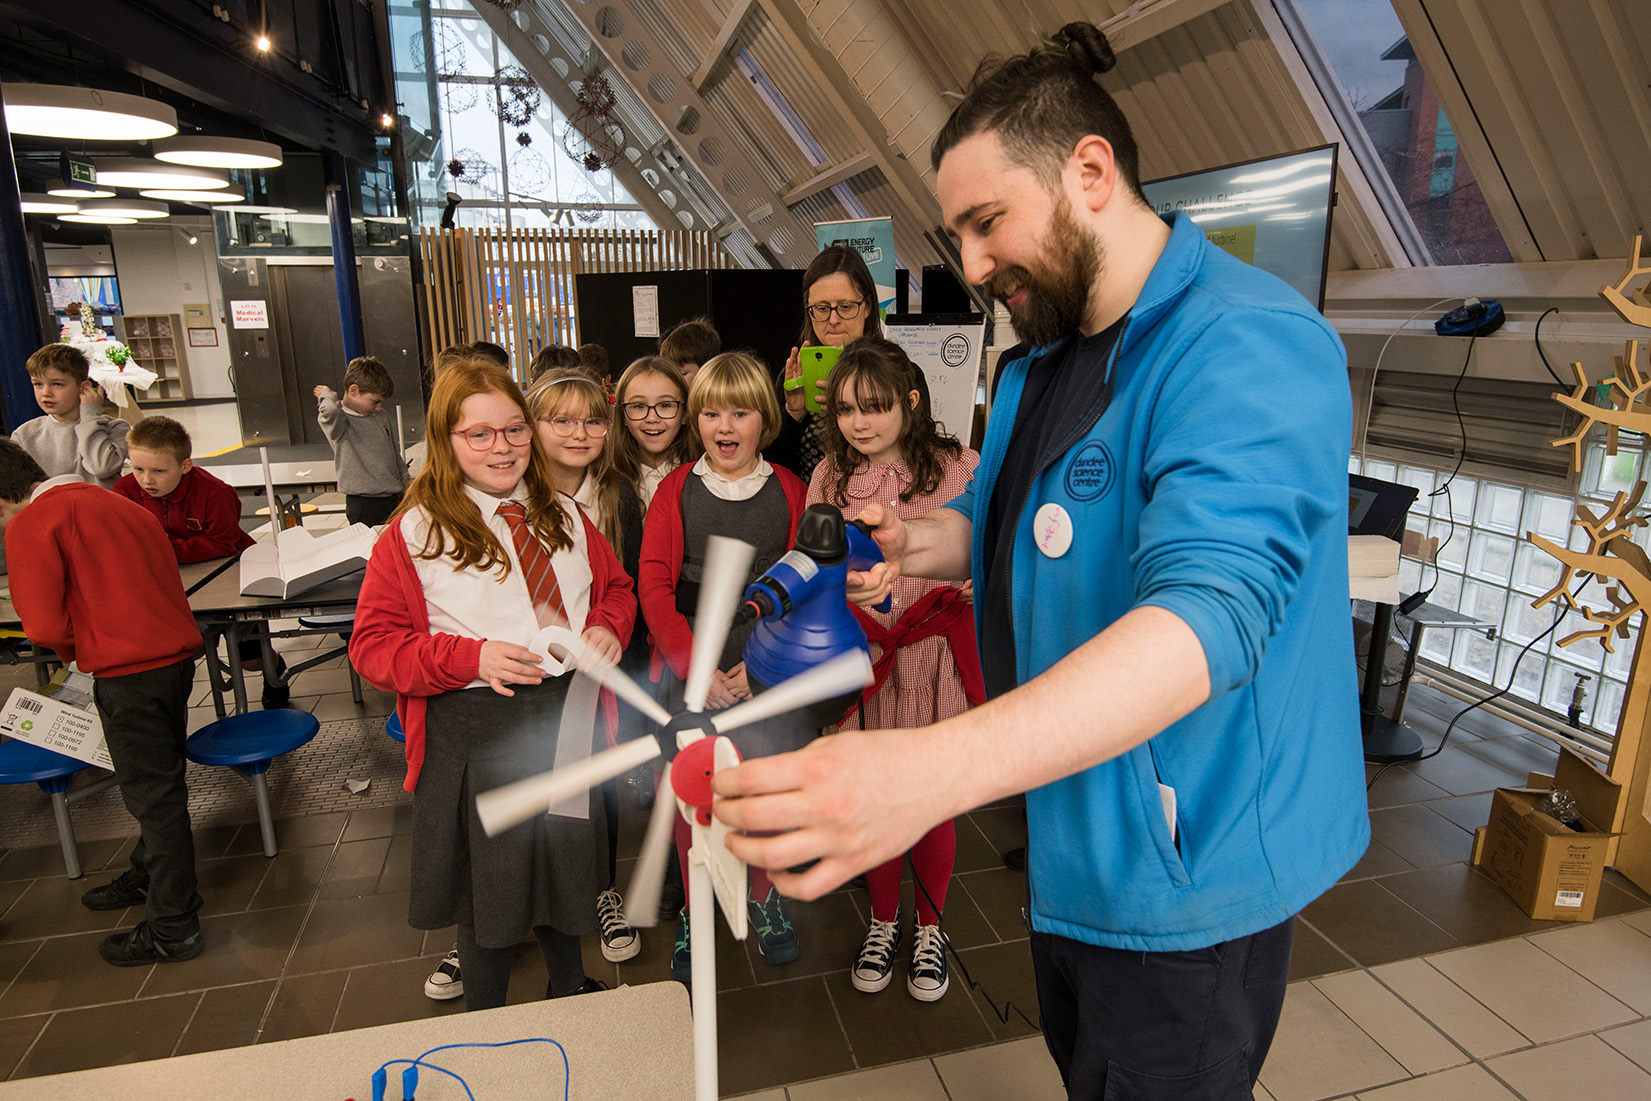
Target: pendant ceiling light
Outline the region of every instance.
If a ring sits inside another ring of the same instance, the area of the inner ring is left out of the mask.
[[[177,136],[154,143],[154,157],[167,163],[206,167],[241,169],[272,168],[282,164],[282,152],[279,146],[272,143],[246,139],[202,136]]]
[[[60,221],[106,225],[126,225],[135,224],[137,219],[122,216],[76,213],[78,214],[65,214],[58,216]]]
[[[88,200],[79,204],[79,213],[85,214],[140,219],[165,218],[171,213],[167,203],[148,199],[110,198],[104,199]]]
[[[99,185],[142,189],[202,190],[220,190],[228,185],[228,176],[223,170],[167,164],[158,161],[132,158],[112,158],[93,162]]]
[[[279,216],[297,213],[296,208],[280,206],[260,205],[220,205],[212,209],[235,213],[273,216]]]
[[[24,83],[0,83],[7,126],[11,133],[68,139],[116,141],[140,141],[168,137],[178,132],[176,112],[164,103],[141,97],[83,87]]]
[[[66,214],[76,213],[78,209],[75,200],[54,197],[46,194],[30,193],[21,193],[21,209],[23,213]]]
[[[77,188],[62,186],[55,188],[49,188],[47,194],[54,196],[75,199],[105,198],[114,197],[115,191],[105,190]]]
[[[233,185],[220,190],[186,191],[167,189],[144,190],[139,193],[146,198],[202,205],[208,205],[216,203],[227,204],[241,203],[245,198],[245,191],[241,188]]]

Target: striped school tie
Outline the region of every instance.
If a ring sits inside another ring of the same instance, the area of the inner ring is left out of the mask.
[[[497,507],[496,512],[505,518],[510,527],[514,546],[540,626],[565,626],[569,623],[551,561],[551,555],[528,526],[526,506],[518,501],[503,501]]]

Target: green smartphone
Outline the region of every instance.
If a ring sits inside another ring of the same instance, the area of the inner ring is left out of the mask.
[[[799,349],[799,361],[802,368],[801,385],[805,393],[807,410],[811,413],[821,412],[822,408],[819,399],[822,392],[816,383],[825,379],[841,354],[842,348],[831,346],[806,346]]]

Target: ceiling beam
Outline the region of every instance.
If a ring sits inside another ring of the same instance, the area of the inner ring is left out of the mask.
[[[1098,25],[1116,54],[1148,41],[1227,4],[1233,0],[1142,0],[1131,5],[1124,11]]]
[[[780,196],[786,205],[791,206],[820,191],[828,189],[849,178],[876,166],[876,162],[870,153],[862,152],[834,166],[829,167],[810,179]]]
[[[690,79],[696,91],[703,95],[713,70],[723,58],[745,20],[757,7],[757,0],[739,0],[722,24],[705,59]]]

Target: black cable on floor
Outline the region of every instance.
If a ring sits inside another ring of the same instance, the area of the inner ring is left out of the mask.
[[[1002,1009],[981,984],[973,979],[957,950],[951,944],[949,938],[943,935],[942,940],[945,949],[949,952],[969,989],[977,991],[1002,1023],[1008,1024],[1011,1013],[1019,1017],[1037,1033],[1042,1034],[1041,1025],[1033,1020],[1011,1001],[1005,999]],[[937,905],[918,875],[914,860],[911,865],[914,884],[922,893],[937,917],[937,923],[942,924],[944,920],[942,908]]]

